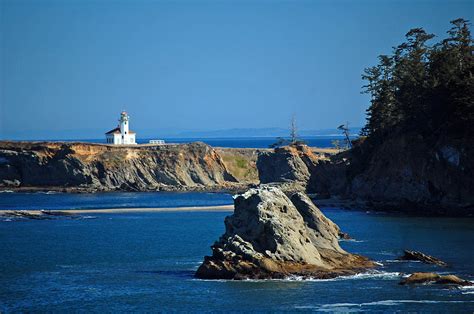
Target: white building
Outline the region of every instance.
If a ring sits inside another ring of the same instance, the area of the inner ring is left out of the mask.
[[[136,133],[129,130],[129,115],[124,111],[120,114],[119,125],[115,128],[106,133],[106,142],[109,144],[121,145],[126,144],[124,145],[131,144],[136,144],[136,137],[135,139]]]

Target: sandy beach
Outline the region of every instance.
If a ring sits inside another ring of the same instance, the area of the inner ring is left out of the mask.
[[[234,205],[223,205],[221,206],[206,206],[184,207],[174,207],[152,208],[118,208],[96,209],[75,209],[53,210],[51,212],[63,213],[72,214],[98,214],[121,213],[146,212],[164,212],[197,211],[234,211]],[[41,215],[43,211],[39,210],[22,210],[19,212],[27,213],[31,215]],[[9,210],[0,210],[0,215],[10,213],[15,211]]]

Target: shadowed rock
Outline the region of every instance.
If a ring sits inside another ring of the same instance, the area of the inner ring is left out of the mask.
[[[304,193],[296,193],[289,198],[279,189],[274,187],[262,187],[257,189],[251,189],[245,193],[234,198],[235,210],[233,215],[226,217],[225,221],[226,231],[212,247],[212,256],[207,256],[202,264],[196,272],[196,277],[210,279],[283,278],[292,275],[321,278],[330,278],[335,276],[352,274],[375,265],[365,257],[348,253],[341,248],[338,242],[340,230],[338,226],[324,216]]]
[[[445,267],[449,265],[443,261],[439,260],[439,259],[429,255],[416,251],[404,250],[404,255],[399,258],[401,260],[414,260],[429,264],[433,264]]]
[[[12,211],[7,211],[0,213],[0,218],[12,219],[19,220],[25,219],[42,220],[67,219],[82,219],[83,217],[79,215],[69,213],[62,211],[38,210],[14,210]]]

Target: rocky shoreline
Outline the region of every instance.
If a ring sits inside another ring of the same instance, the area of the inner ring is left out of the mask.
[[[199,142],[187,144],[120,146],[86,143],[44,142],[12,142],[0,141],[0,191],[84,193],[119,191],[173,191],[177,192],[194,191],[240,193],[259,184],[273,185],[287,193],[306,192],[318,206],[366,210],[383,211],[432,216],[469,216],[474,214],[474,182],[466,165],[471,149],[455,149],[446,144],[440,145],[439,151],[433,148],[433,158],[427,161],[420,154],[408,153],[402,156],[405,162],[392,162],[383,167],[377,165],[384,160],[390,159],[389,155],[399,155],[409,148],[398,140],[392,147],[379,148],[376,154],[380,156],[380,160],[373,156],[370,163],[361,160],[363,146],[357,144],[351,151],[312,148],[304,145],[285,146],[274,149],[214,148]],[[432,168],[431,172],[422,170]]]
[[[373,269],[383,265],[360,255],[350,253],[341,248],[339,241],[350,237],[333,222],[326,217],[305,193],[299,192],[289,194],[274,186],[263,185],[251,189],[242,194],[234,196],[234,213],[225,218],[225,232],[211,247],[212,255],[206,257],[195,273],[195,277],[201,279],[225,279],[229,280],[264,279],[327,279],[369,272]],[[451,287],[470,286],[474,284],[453,274],[443,275],[432,272],[417,272],[410,274],[400,274],[400,285],[435,284]],[[405,250],[403,255],[397,259],[401,261],[416,261],[442,268],[448,267],[447,263],[437,258],[418,251]]]

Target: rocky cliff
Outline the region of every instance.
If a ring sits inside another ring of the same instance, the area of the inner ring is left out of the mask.
[[[446,214],[459,215],[472,214],[474,210],[474,145],[474,141],[438,139],[434,144],[430,144],[418,135],[393,137],[383,143],[373,146],[361,143],[351,150],[324,157],[314,155],[307,147],[285,147],[261,154],[257,162],[260,180],[265,183],[274,182],[281,184],[287,189],[302,190],[316,195],[316,199],[335,198],[356,201],[359,207],[361,204],[377,209],[393,209],[410,212],[423,212],[429,214]]]
[[[339,246],[338,240],[340,232],[338,226],[324,216],[321,212],[304,193],[295,193],[289,198],[279,188],[263,186],[257,189],[252,189],[241,195],[236,196],[234,201],[235,213],[225,219],[226,231],[212,247],[212,256],[207,256],[196,272],[198,278],[214,279],[281,278],[293,275],[307,277],[326,278],[355,273],[375,265],[364,257],[348,253]]]
[[[0,189],[63,189],[67,191],[101,191],[124,190],[140,191],[157,190],[224,189],[234,189],[240,187],[240,181],[248,184],[248,180],[232,175],[220,155],[211,147],[202,143],[154,146],[155,145],[119,146],[85,143],[25,142],[0,142]]]
[[[295,146],[286,146],[262,152],[259,154],[257,162],[258,173],[260,182],[264,184],[275,183],[281,188],[286,191],[306,191],[311,189],[311,184],[316,168],[320,162],[329,160],[330,154],[320,153],[316,153],[309,147],[305,145],[299,145]]]
[[[403,134],[405,135],[390,138],[378,145],[371,147],[367,145],[359,145],[347,154],[348,164],[346,172],[346,190],[336,189],[332,186],[328,185],[330,189],[352,198],[360,198],[371,202],[393,207],[417,208],[431,212],[448,213],[474,213],[474,203],[474,143],[472,139],[455,139],[439,138],[435,141],[428,141],[420,135],[414,134]]]

